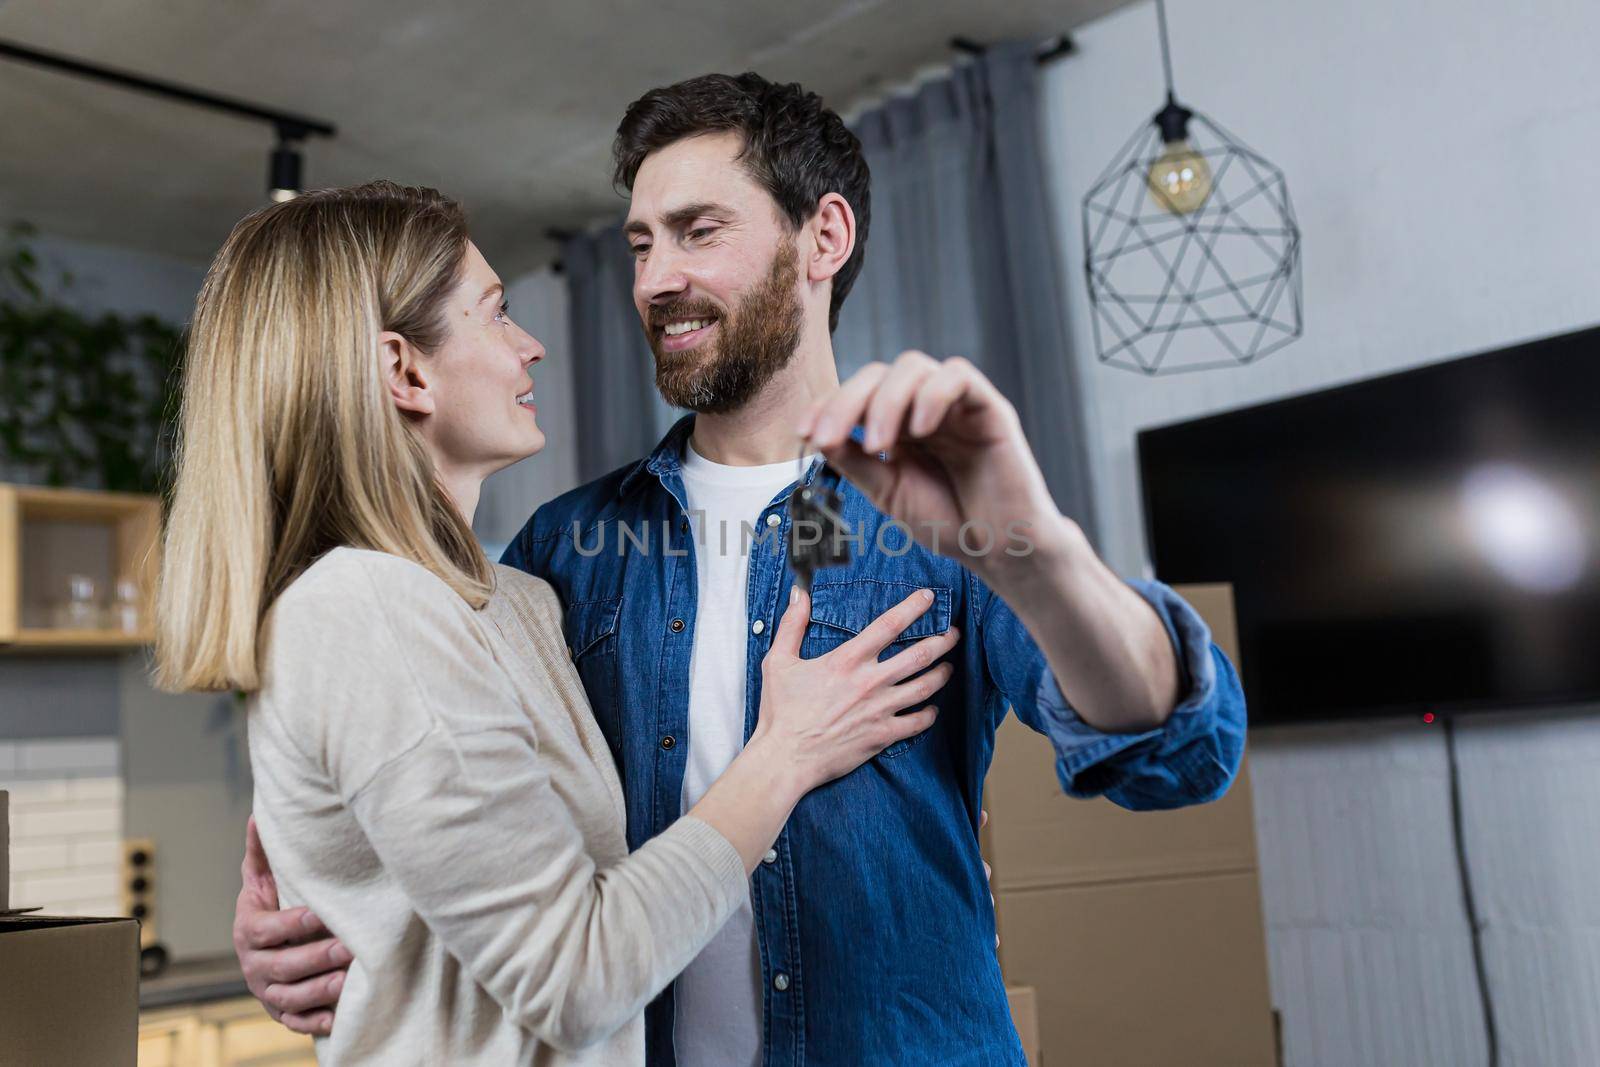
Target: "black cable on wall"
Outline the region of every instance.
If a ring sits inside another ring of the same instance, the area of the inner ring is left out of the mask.
[[[1445,715],[1443,719],[1449,780],[1452,837],[1465,911],[1469,927],[1477,986],[1483,1014],[1487,1042],[1489,1067],[1498,1067],[1500,1061],[1498,1035],[1493,1003],[1486,969],[1482,939],[1482,923],[1478,912],[1464,840],[1458,763],[1453,716]]]

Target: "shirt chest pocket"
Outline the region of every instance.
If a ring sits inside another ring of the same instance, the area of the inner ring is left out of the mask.
[[[619,696],[618,645],[617,629],[622,598],[618,596],[570,604],[565,610],[564,629],[569,649],[595,716],[618,768],[622,767],[622,735]]]
[[[814,658],[830,652],[860,633],[881,615],[921,588],[930,588],[934,594],[933,605],[885,648],[879,657],[880,661],[891,657],[916,641],[948,631],[951,617],[951,590],[946,586],[929,586],[872,579],[859,579],[816,584],[812,590],[811,616],[802,645],[802,658]],[[925,740],[933,728],[893,744],[880,755],[889,757],[896,756]]]

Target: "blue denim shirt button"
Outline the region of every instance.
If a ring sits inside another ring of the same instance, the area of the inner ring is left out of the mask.
[[[768,527],[778,526],[781,521],[780,516],[776,513],[771,513],[767,515],[765,522]]]
[[[759,635],[764,631],[765,627],[764,620],[758,619],[752,623],[751,629],[753,634]]]
[[[777,857],[776,849],[770,849],[763,855],[762,862],[769,865],[775,864]]]
[[[773,982],[774,988],[780,992],[786,991],[789,987],[789,979],[786,974],[780,973],[775,976]]]

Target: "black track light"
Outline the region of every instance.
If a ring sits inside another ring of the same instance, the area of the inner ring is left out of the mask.
[[[274,202],[283,202],[298,196],[303,187],[303,158],[299,150],[290,142],[285,140],[278,143],[270,155],[268,188],[270,197]]]

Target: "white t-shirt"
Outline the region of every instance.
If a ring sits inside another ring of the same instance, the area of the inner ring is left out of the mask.
[[[762,466],[726,466],[707,460],[688,445],[682,470],[695,545],[698,591],[690,676],[689,739],[681,809],[687,813],[744,748],[747,646],[753,622],[747,607],[750,537],[744,527],[767,532],[758,522],[766,505],[798,476],[795,460]],[[675,1000],[675,1047],[680,1067],[754,1067],[761,1062],[762,1003],[758,951],[749,898],[678,979]],[[763,619],[763,627],[776,626],[777,619]]]

